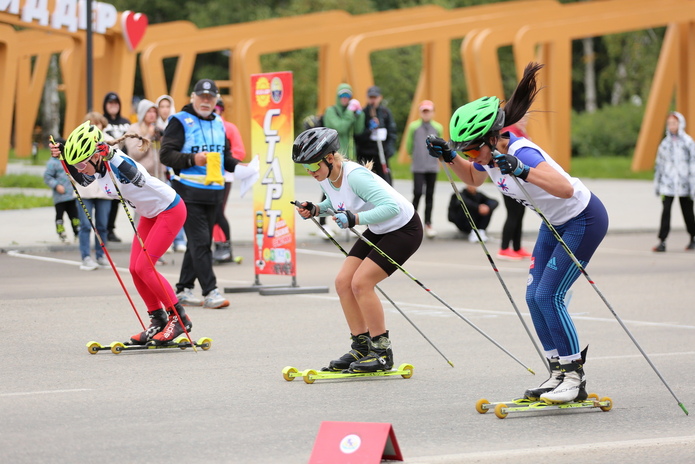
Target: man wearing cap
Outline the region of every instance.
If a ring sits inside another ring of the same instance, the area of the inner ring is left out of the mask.
[[[425,233],[428,238],[433,238],[437,235],[431,224],[434,197],[434,193],[439,166],[438,160],[429,155],[426,145],[426,140],[429,135],[442,136],[443,132],[443,126],[433,119],[434,113],[434,103],[429,100],[424,100],[419,105],[420,118],[410,123],[405,134],[406,150],[412,157],[411,170],[413,174],[413,205],[417,211],[423,191],[423,185],[425,189]]]
[[[391,184],[391,178],[388,168],[388,160],[395,152],[395,143],[397,136],[397,130],[394,118],[390,110],[382,104],[383,98],[380,88],[372,85],[367,91],[368,104],[364,109],[365,121],[361,131],[355,133],[357,158],[360,163],[373,162],[372,170]],[[380,151],[383,151],[385,161],[383,167],[380,157]]]
[[[177,286],[177,297],[182,305],[220,308],[228,306],[229,302],[219,293],[214,272],[211,247],[212,233],[218,206],[224,199],[224,171],[233,172],[238,161],[231,156],[229,144],[222,119],[213,111],[219,96],[217,85],[211,79],[201,79],[195,84],[189,103],[171,117],[163,135],[160,157],[163,164],[172,168],[175,174],[171,177],[172,186],[185,202],[188,212],[184,228],[188,241]],[[192,293],[196,279],[201,287],[203,300]]]

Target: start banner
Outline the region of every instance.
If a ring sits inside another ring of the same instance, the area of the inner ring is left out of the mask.
[[[294,138],[293,117],[293,77],[291,72],[277,72],[251,75],[251,125],[251,145],[253,154],[258,155],[260,163],[260,177],[253,187],[254,226],[255,230],[254,263],[256,275],[265,274],[296,276],[295,208],[290,202],[294,200],[294,164],[291,157]]]

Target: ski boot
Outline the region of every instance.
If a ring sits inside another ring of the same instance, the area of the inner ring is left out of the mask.
[[[148,313],[150,324],[148,328],[144,331],[131,337],[130,338],[131,344],[136,345],[144,345],[151,340],[154,335],[162,331],[167,323],[167,313],[161,308]]]
[[[335,360],[330,361],[329,366],[322,368],[322,371],[337,372],[341,372],[346,369],[348,369],[353,362],[366,356],[369,351],[369,341],[370,343],[369,332],[355,336],[351,334],[351,350],[339,358]]]
[[[174,305],[178,314],[178,318],[172,309],[167,311],[168,317],[168,321],[165,327],[158,333],[152,337],[152,341],[156,344],[165,344],[173,340],[184,332],[184,330],[179,320],[179,316],[184,322],[186,331],[191,331],[192,325],[190,318],[186,314],[184,308],[178,302]]]
[[[586,390],[586,381],[583,366],[586,360],[587,347],[581,353],[581,359],[564,364],[560,364],[560,369],[564,376],[562,382],[551,391],[545,393],[540,396],[540,400],[550,404],[555,404],[571,402],[578,402],[586,400],[588,397]]]
[[[352,363],[349,368],[349,373],[361,373],[387,371],[391,370],[393,366],[393,355],[388,330],[385,333],[371,339],[369,345],[370,349],[368,354],[364,357]]]
[[[551,391],[561,383],[564,378],[564,374],[560,369],[560,365],[559,358],[555,357],[548,359],[551,370],[550,377],[540,385],[538,387],[526,390],[524,394],[525,398],[532,401],[538,401],[541,395]]]

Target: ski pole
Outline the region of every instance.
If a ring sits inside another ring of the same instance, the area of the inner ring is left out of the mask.
[[[677,402],[678,405],[687,416],[689,414],[685,406],[678,398],[654,364],[608,301],[590,277],[583,266],[551,223],[539,208],[518,179],[512,175],[512,177],[521,191],[545,224],[552,232],[554,236],[562,247],[602,300],[643,356],[659,378]]]
[[[454,365],[434,344],[417,326],[396,304],[377,284],[375,287],[396,309],[418,332],[447,362],[452,368]],[[314,217],[311,217],[312,220],[333,244],[347,257],[348,253],[328,232]],[[291,203],[301,208],[302,206],[297,201],[292,201]]]
[[[496,346],[525,368],[530,372],[535,375],[535,372],[529,367],[524,364],[517,358],[488,335],[474,324],[467,318],[459,313],[441,298],[433,291],[427,287],[420,281],[394,260],[363,235],[353,228],[350,228],[350,231],[372,248],[379,254],[400,270],[407,276],[456,315],[467,323]],[[335,212],[329,209],[329,214],[335,214]]]
[[[551,374],[551,370],[545,356],[539,347],[530,331],[519,310],[490,253],[480,235],[477,227],[467,207],[464,202],[458,189],[446,164],[440,161],[443,168],[461,207],[468,221],[476,235],[479,242],[493,270],[513,307],[533,345],[541,359],[543,364]]]
[[[120,275],[116,268],[106,247],[92,219],[90,214],[81,197],[78,191],[76,183],[71,175],[61,152],[59,159],[64,170],[73,187],[77,198],[88,220],[97,240],[109,262],[130,304],[134,311],[136,316],[144,331],[145,329],[144,324],[138,313],[134,303],[122,280]],[[49,138],[52,144],[57,145],[52,135]]]
[[[182,328],[194,351],[197,353],[197,349],[186,328],[184,321],[180,316],[169,294],[165,288],[160,274],[157,270],[146,248],[143,240],[136,226],[119,188],[115,177],[108,161],[104,160],[105,165],[118,196],[135,234],[139,242],[143,252],[147,258],[161,287],[162,291],[166,294],[169,304],[177,318]]]

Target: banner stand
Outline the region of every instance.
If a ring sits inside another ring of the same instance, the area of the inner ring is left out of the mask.
[[[253,285],[249,287],[224,287],[224,293],[246,293],[257,292],[263,296],[297,294],[320,293],[329,293],[329,289],[327,286],[301,287],[297,285],[296,276],[292,276],[292,282],[290,286],[284,285],[269,285],[265,286],[260,283],[259,275],[255,275],[256,280]]]

